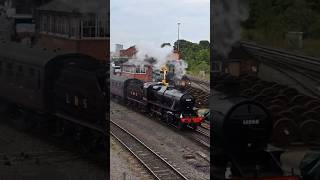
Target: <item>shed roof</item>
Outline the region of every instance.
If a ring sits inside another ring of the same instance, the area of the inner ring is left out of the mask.
[[[61,12],[78,13],[89,13],[102,14],[106,14],[108,13],[109,5],[106,0],[54,0],[38,8],[38,10],[51,11]]]

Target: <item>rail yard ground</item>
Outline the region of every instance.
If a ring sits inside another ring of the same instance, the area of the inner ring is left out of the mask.
[[[111,136],[110,137],[110,179],[113,180],[123,179],[136,180],[152,180],[153,178],[145,168],[139,163],[137,159],[120,144],[116,139]]]
[[[28,133],[21,131],[5,122],[5,117],[0,117],[0,180],[44,180],[42,179],[50,180],[62,180],[66,179],[71,180],[75,179],[76,180],[99,179],[104,180],[107,178],[106,173],[107,171],[91,161],[83,158],[82,156],[65,149],[53,141],[48,141],[48,139],[41,134]]]
[[[168,126],[155,119],[151,119],[144,115],[143,115],[115,102],[111,101],[110,105],[111,109],[111,120],[115,122],[130,132],[138,138],[154,151],[169,162],[171,165],[177,169],[185,176],[189,179],[198,179],[200,180],[209,179],[209,174],[210,168],[209,161],[209,150],[201,145],[188,137],[183,135],[185,133],[179,133],[178,130]]]

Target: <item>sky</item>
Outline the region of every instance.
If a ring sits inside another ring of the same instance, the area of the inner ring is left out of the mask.
[[[133,45],[153,47],[151,46],[159,47],[162,43],[167,42],[173,44],[177,39],[178,26],[177,23],[180,22],[180,39],[183,39],[197,43],[201,40],[210,40],[210,0],[111,0],[110,5],[110,27],[111,35],[110,33],[111,51],[115,50],[115,44],[123,44],[125,49]]]

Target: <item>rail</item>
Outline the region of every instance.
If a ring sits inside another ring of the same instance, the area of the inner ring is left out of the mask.
[[[169,164],[166,160],[161,157],[145,144],[140,140],[128,131],[123,128],[111,120],[110,121],[110,132],[113,137],[114,137],[125,147],[141,162],[156,179],[161,180],[187,180],[187,178],[179,172],[176,168]]]

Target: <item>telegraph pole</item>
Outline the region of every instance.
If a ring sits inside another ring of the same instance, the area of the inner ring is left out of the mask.
[[[179,30],[180,32],[180,24],[182,23],[179,22],[177,23],[178,27],[178,36],[177,47],[178,53],[180,50],[179,37],[179,32],[180,34]]]

